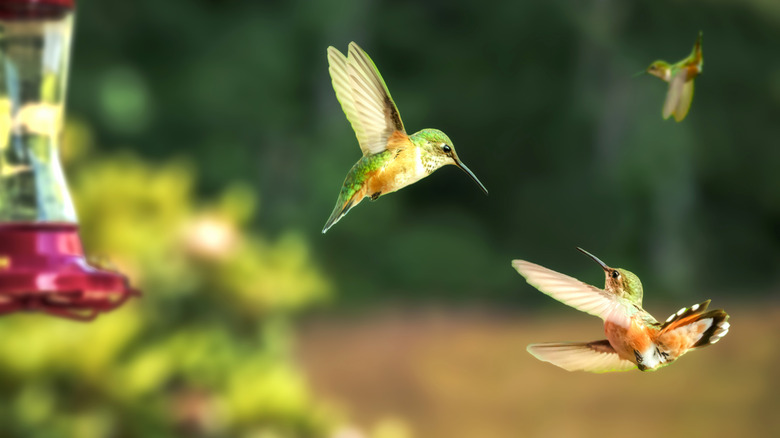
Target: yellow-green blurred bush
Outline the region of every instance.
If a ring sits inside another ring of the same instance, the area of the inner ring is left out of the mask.
[[[113,266],[130,276],[132,283],[142,289],[143,296],[88,324],[43,315],[21,314],[0,318],[0,417],[4,436],[46,437],[255,436],[299,437],[323,436],[332,425],[328,409],[312,397],[304,375],[292,359],[290,321],[297,311],[329,296],[330,284],[310,255],[305,241],[293,230],[272,241],[250,226],[259,198],[251,188],[236,183],[215,199],[203,201],[196,197],[197,171],[184,160],[153,164],[127,152],[96,158],[88,153],[92,135],[85,123],[69,123],[65,146],[74,153],[65,156],[85,247],[102,265]]]

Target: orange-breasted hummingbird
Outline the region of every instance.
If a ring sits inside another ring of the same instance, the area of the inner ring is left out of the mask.
[[[643,290],[641,282],[636,275],[624,269],[609,267],[596,257],[581,248],[576,248],[597,262],[605,272],[606,280],[604,289],[600,289],[565,275],[523,260],[513,260],[512,265],[534,287],[558,301],[602,319],[607,339],[589,342],[564,342],[531,344],[526,349],[538,359],[571,371],[605,372],[622,371],[638,368],[642,371],[654,370],[669,364],[690,350],[718,342],[729,330],[728,315],[721,309],[707,311],[710,300],[680,310],[661,323],[642,308]]]

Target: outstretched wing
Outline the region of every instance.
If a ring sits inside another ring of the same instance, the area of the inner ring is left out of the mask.
[[[527,351],[540,360],[551,363],[568,371],[582,371],[598,373],[630,370],[636,368],[635,364],[625,359],[621,359],[607,340],[602,340],[584,343],[569,342],[565,343],[548,343],[532,344],[527,347]]]
[[[628,327],[630,321],[625,311],[616,299],[604,290],[595,287],[584,283],[574,278],[523,260],[514,260],[512,263],[515,269],[526,279],[528,283],[542,292],[559,301],[576,309],[601,318],[605,321],[609,321],[624,327]]]
[[[356,43],[350,42],[347,58],[334,47],[328,47],[329,70],[336,95],[346,115],[352,126],[364,155],[376,154],[385,150],[388,138],[396,131],[405,132],[399,113],[377,68],[365,52]]]

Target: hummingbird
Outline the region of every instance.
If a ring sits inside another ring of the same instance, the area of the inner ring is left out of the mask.
[[[694,90],[694,80],[702,71],[703,62],[701,45],[702,39],[702,32],[700,31],[691,54],[686,58],[674,64],[670,64],[661,60],[653,62],[645,71],[669,83],[668,90],[662,112],[664,120],[673,115],[677,122],[682,121],[686,116],[690,108]]]
[[[356,43],[350,42],[347,57],[331,45],[327,50],[330,74],[336,95],[355,133],[363,155],[348,173],[340,191],[336,204],[322,231],[323,234],[366,197],[373,201],[386,194],[391,193],[420,180],[444,165],[453,164],[465,171],[487,195],[487,190],[471,170],[460,160],[450,139],[444,132],[436,129],[424,129],[411,135],[407,134],[396,106],[377,68],[369,56]]]
[[[540,360],[548,362],[569,371],[584,371],[598,373],[614,371],[625,371],[636,368],[642,371],[655,370],[671,363],[690,350],[718,342],[729,330],[728,315],[721,309],[707,311],[710,300],[679,310],[661,323],[642,308],[643,290],[641,282],[636,275],[624,269],[609,267],[596,257],[583,249],[576,248],[601,266],[605,273],[606,278],[604,290],[587,284],[576,279],[523,260],[513,260],[512,265],[529,283],[540,291],[563,303],[604,320],[604,328],[607,339],[588,342],[567,342],[530,344],[526,350]]]

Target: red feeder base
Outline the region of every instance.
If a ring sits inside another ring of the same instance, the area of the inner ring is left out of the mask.
[[[88,264],[84,256],[77,225],[65,223],[12,223],[0,225],[0,314],[22,311],[40,311],[59,316],[80,320],[92,320],[101,312],[106,312],[117,308],[130,297],[140,295],[138,291],[130,287],[127,278],[120,273],[96,268]]]
[[[75,0],[0,0],[0,19],[24,20],[25,19],[55,19],[60,18],[66,13],[74,8]]]

